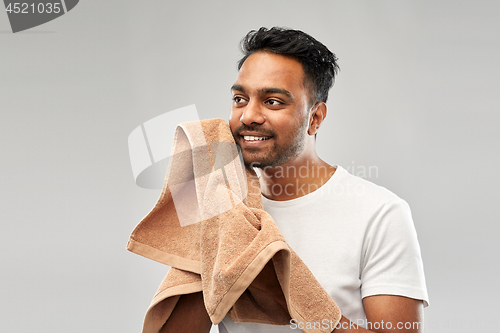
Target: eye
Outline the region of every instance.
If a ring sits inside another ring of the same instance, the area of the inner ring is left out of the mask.
[[[270,99],[266,101],[266,104],[273,106],[275,106],[282,105],[283,103],[275,99]]]
[[[239,96],[234,96],[233,99],[234,104],[241,104],[246,102],[246,101],[243,97]]]

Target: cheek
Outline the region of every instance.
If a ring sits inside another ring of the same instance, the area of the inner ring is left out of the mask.
[[[283,115],[277,114],[271,114],[267,119],[269,123],[275,130],[280,132],[284,136],[295,135],[294,131],[295,132],[301,124],[300,120],[295,116]]]
[[[238,126],[240,117],[239,112],[232,110],[231,110],[228,123],[229,123],[231,130],[234,131],[237,127]]]

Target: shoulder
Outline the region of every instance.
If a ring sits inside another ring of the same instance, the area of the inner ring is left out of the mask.
[[[336,171],[325,188],[328,192],[338,200],[344,200],[351,203],[353,205],[359,205],[372,208],[395,204],[407,205],[405,201],[389,190],[384,187],[362,178],[351,174],[346,170],[340,166],[336,166]]]

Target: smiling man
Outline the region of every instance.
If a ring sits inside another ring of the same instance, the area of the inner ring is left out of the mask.
[[[316,135],[327,115],[327,97],[338,69],[336,56],[321,43],[301,31],[279,28],[261,29],[249,32],[242,42],[243,57],[238,64],[238,75],[231,89],[233,99],[229,123],[236,143],[240,146],[245,164],[260,169],[264,209],[271,215],[288,243],[307,265],[318,281],[338,305],[343,315],[340,323],[330,329],[339,332],[423,332],[423,308],[428,302],[420,251],[410,211],[405,201],[386,189],[350,174],[340,166],[329,165],[318,156],[315,147]],[[181,297],[171,317],[161,332],[207,332],[211,325],[204,308],[201,293]],[[227,316],[219,325],[220,332],[234,333],[253,332],[296,332],[301,328],[292,321],[288,326],[275,326],[252,323],[236,323]]]
[[[314,85],[313,80],[305,75],[302,64],[293,57],[259,49],[251,53],[240,62],[239,74],[232,88],[233,104],[229,122],[236,142],[241,148],[245,164],[263,169],[263,192],[267,198],[275,200],[289,200],[307,194],[303,189],[300,193],[297,189],[307,184],[310,189],[312,184],[316,189],[323,185],[336,169],[321,160],[315,152],[315,135],[326,115],[326,96],[319,101],[315,93],[308,88]],[[327,69],[330,75],[328,83],[332,84],[336,66],[334,55],[325,48],[323,55],[331,57],[331,64]],[[306,167],[308,172],[302,172],[305,177],[281,177],[285,170],[299,170],[300,167]],[[292,182],[296,188],[291,188]]]
[[[326,100],[338,69],[336,56],[321,43],[301,31],[278,28],[251,31],[241,43],[244,56],[239,62],[237,79],[232,87],[233,102],[229,121],[236,143],[240,146],[245,163],[260,169],[264,209],[271,215],[293,249],[297,252],[340,308],[343,314],[342,320],[335,332],[421,332],[423,328],[423,307],[428,301],[419,248],[409,208],[405,202],[389,191],[349,174],[342,167],[329,165],[317,155],[315,147],[316,135],[327,114]],[[219,327],[228,332],[294,332],[294,325],[284,327],[245,323],[234,323],[227,317]]]

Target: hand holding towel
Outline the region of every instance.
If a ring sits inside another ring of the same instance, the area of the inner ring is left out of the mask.
[[[253,169],[244,166],[228,125],[223,119],[211,119],[181,124],[176,129],[170,162],[164,188],[156,205],[132,232],[127,249],[133,252],[172,267],[161,284],[146,314],[142,333],[156,333],[168,319],[181,295],[203,291],[205,306],[212,322],[216,325],[227,315],[237,322],[250,322],[279,325],[289,325],[292,318],[306,333],[331,332],[331,323],[337,323],[341,317],[339,308],[317,281],[307,267],[287,244],[271,217],[263,210],[259,181]],[[329,322],[328,327],[321,323]]]

